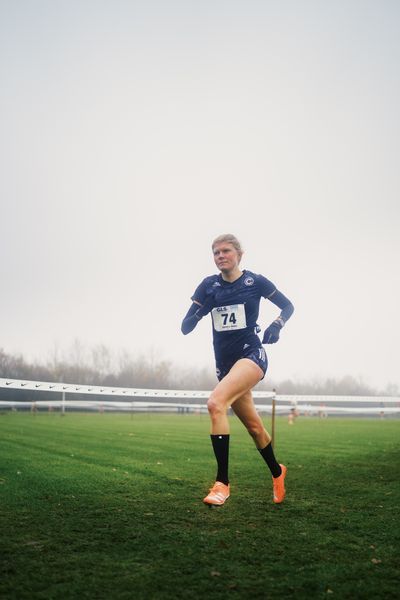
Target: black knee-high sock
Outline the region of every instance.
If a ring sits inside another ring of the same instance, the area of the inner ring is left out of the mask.
[[[267,464],[270,470],[273,477],[275,478],[281,476],[282,470],[279,464],[276,460],[271,443],[270,443],[264,448],[259,450],[261,455]]]
[[[219,481],[227,485],[229,484],[228,471],[229,449],[229,434],[224,434],[220,435],[219,434],[215,435],[210,435],[214,452],[217,463],[218,468],[217,472],[216,481]]]

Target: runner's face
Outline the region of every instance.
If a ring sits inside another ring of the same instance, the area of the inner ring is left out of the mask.
[[[238,267],[240,260],[239,254],[232,244],[223,242],[215,245],[213,249],[214,260],[217,267],[221,272],[226,272],[231,271]]]

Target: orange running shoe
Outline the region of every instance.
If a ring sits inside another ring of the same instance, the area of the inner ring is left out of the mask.
[[[281,475],[276,478],[272,477],[273,483],[273,499],[274,503],[280,503],[284,501],[285,495],[285,488],[284,481],[286,476],[287,470],[286,465],[280,464],[282,471]]]
[[[223,505],[230,495],[230,486],[218,481],[216,481],[214,485],[210,490],[208,495],[204,498],[203,502],[210,505]]]

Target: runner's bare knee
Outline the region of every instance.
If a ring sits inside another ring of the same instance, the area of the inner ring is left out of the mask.
[[[207,405],[208,411],[211,416],[217,416],[226,413],[226,404],[223,398],[220,394],[216,394],[213,392],[210,396],[208,400]]]

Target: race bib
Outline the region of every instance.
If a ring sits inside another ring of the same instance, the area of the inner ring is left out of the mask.
[[[214,329],[218,332],[241,329],[246,328],[246,317],[244,304],[233,305],[215,308],[211,310]]]

